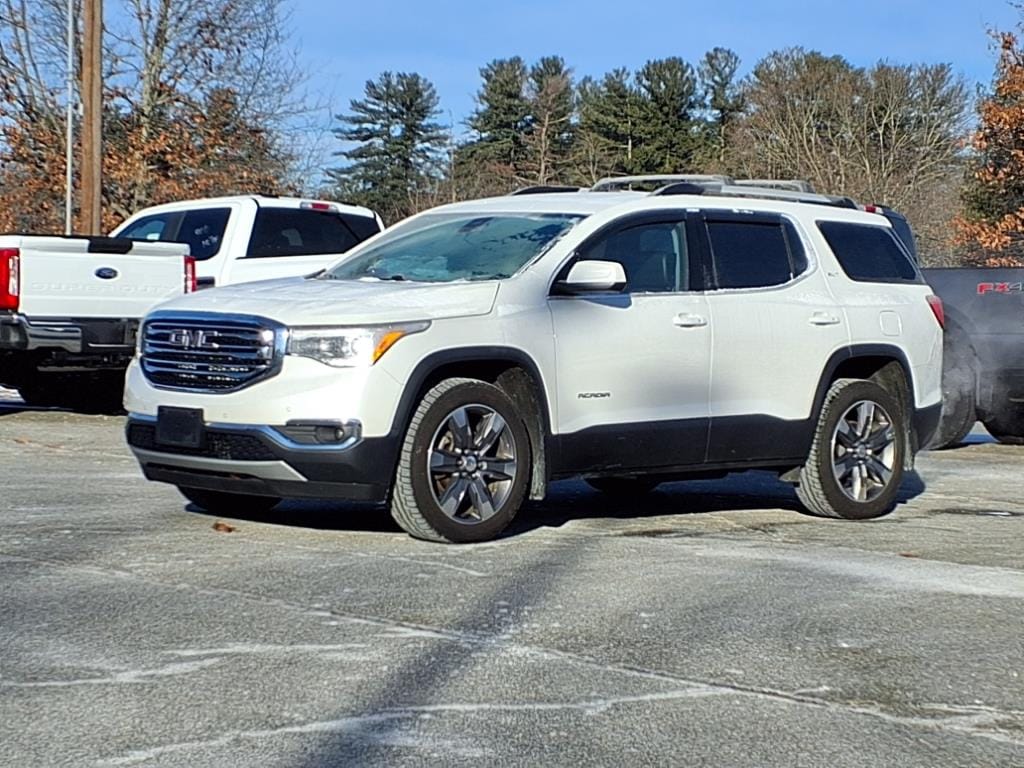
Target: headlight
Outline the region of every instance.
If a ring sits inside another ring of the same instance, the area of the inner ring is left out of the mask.
[[[291,329],[287,350],[288,355],[307,357],[333,367],[370,367],[398,341],[405,336],[427,330],[429,322],[414,323],[360,328],[336,328],[328,327]]]

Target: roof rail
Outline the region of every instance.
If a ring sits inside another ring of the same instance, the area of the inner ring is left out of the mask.
[[[512,196],[555,193],[574,192],[581,192],[582,188],[573,186],[555,185],[534,185],[517,189],[508,194]]]
[[[855,209],[859,207],[849,197],[823,195],[815,193],[805,193],[776,189],[734,185],[694,184],[677,183],[671,184],[654,191],[652,195],[660,196],[683,195],[700,195],[773,200],[798,203],[805,203]]]
[[[590,188],[590,191],[598,192],[630,190],[635,187],[656,186],[662,188],[668,185],[681,183],[698,184],[713,184],[724,185],[733,184],[734,180],[730,177],[722,175],[694,174],[657,174],[653,175],[643,175],[612,177],[607,177],[600,180]]]
[[[735,181],[735,185],[742,186],[763,188],[805,193],[815,193],[815,189],[811,183],[805,180],[787,179],[744,179]]]

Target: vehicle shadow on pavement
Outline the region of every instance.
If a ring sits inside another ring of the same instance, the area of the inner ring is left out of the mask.
[[[780,510],[806,515],[793,488],[770,473],[752,472],[717,480],[700,480],[666,483],[651,493],[629,497],[613,497],[592,489],[582,481],[565,481],[553,484],[545,501],[526,504],[501,538],[515,537],[540,529],[560,528],[573,521],[594,520],[636,520],[669,516],[682,518],[719,512],[765,511]],[[211,514],[192,503],[184,507],[186,511],[214,522],[223,519],[317,530],[405,535],[383,505],[345,504],[329,501],[292,501],[283,502],[271,511],[247,513],[242,509],[229,517]],[[899,498],[900,505],[914,499],[927,489],[917,471],[905,475]]]

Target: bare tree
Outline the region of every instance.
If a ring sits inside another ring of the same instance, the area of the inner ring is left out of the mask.
[[[933,246],[945,239],[934,232],[947,226],[955,212],[952,200],[935,192],[962,175],[961,153],[968,122],[969,100],[966,87],[947,65],[896,66],[882,62],[868,69],[855,68],[839,56],[829,57],[797,48],[773,53],[757,65],[743,92],[748,108],[733,137],[733,166],[741,175],[805,178],[822,191],[849,195],[864,201],[889,205],[903,210]],[[953,206],[938,212],[933,206],[939,200]]]

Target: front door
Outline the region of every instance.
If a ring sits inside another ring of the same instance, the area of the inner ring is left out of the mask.
[[[558,470],[565,473],[680,467],[704,462],[708,429],[708,395],[711,340],[707,306],[688,246],[683,212],[631,217],[594,236],[579,249],[573,260],[602,260],[622,263],[628,282],[623,292],[551,297],[549,303],[556,341],[558,422],[555,426],[561,455]]]

